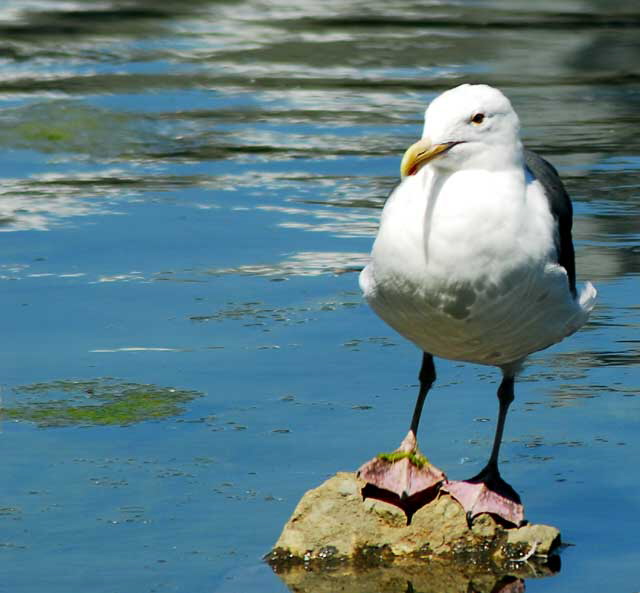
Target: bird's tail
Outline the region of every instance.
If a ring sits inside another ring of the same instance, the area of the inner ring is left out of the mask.
[[[587,316],[594,307],[597,295],[597,291],[591,282],[586,282],[581,291],[578,298],[578,302],[581,308]]]
[[[591,312],[595,305],[597,291],[591,282],[586,282],[582,288],[575,302],[575,312],[568,321],[566,327],[566,334],[567,336],[572,334],[585,324]]]

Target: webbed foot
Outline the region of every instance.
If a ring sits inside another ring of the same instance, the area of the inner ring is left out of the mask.
[[[368,483],[362,489],[363,499],[372,498],[392,504],[402,509],[407,517],[407,524],[409,524],[414,513],[437,496],[440,487],[446,480],[445,474],[420,453],[417,447],[417,442],[413,431],[410,431],[395,452],[380,454],[359,468],[357,475]]]
[[[442,490],[447,492],[460,503],[467,514],[467,519],[470,525],[475,517],[482,513],[489,513],[517,526],[522,525],[524,518],[524,509],[519,495],[500,475],[497,468],[487,466],[476,476],[466,481],[448,481],[442,486]]]

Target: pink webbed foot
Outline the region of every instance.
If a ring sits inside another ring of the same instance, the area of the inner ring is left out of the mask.
[[[460,503],[467,514],[467,519],[470,525],[475,517],[483,513],[489,513],[517,526],[522,525],[524,518],[524,508],[516,491],[506,482],[502,479],[497,469],[485,468],[481,473],[467,481],[448,481],[442,486],[442,490],[448,493]]]
[[[409,431],[399,448],[392,453],[380,454],[360,467],[357,474],[368,483],[362,489],[363,499],[372,498],[392,504],[402,509],[407,518],[407,524],[410,524],[413,514],[436,497],[441,485],[446,479],[444,473],[432,464],[418,451],[416,439],[413,432]]]

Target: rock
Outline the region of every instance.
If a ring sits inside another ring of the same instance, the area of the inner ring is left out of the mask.
[[[552,574],[557,566],[557,558],[552,553],[560,542],[560,533],[556,528],[543,525],[528,525],[518,528],[506,528],[489,515],[479,515],[469,529],[463,508],[445,492],[415,513],[411,525],[407,525],[404,513],[396,507],[383,502],[368,499],[363,502],[361,492],[364,483],[352,473],[340,472],[303,496],[284,528],[273,549],[266,559],[292,589],[298,591],[346,590],[353,591],[395,591],[394,582],[405,592],[408,579],[416,591],[467,591],[470,584],[473,591],[518,591],[520,577]],[[362,573],[372,574],[372,570],[379,575],[370,582]],[[415,581],[408,578],[409,573],[415,573]],[[330,581],[323,586],[322,578]],[[339,585],[336,579],[344,579]]]

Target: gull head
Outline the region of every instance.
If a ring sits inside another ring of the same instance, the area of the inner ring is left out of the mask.
[[[522,165],[522,147],[519,136],[519,119],[507,97],[499,90],[489,86],[464,84],[442,93],[430,103],[425,113],[423,137],[406,151],[401,164],[401,177],[415,174],[427,164],[439,170],[452,171],[467,169],[500,170]]]

